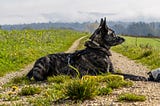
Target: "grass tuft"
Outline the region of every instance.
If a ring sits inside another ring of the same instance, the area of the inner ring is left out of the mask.
[[[68,85],[64,88],[64,92],[66,96],[73,100],[78,100],[82,101],[86,99],[89,99],[94,97],[96,92],[96,84],[97,86],[96,82],[93,82],[95,81],[89,79],[87,80],[75,79],[77,80],[74,80],[67,84]]]
[[[40,94],[42,90],[41,89],[40,87],[28,86],[23,88],[22,87],[21,93],[20,91],[19,95],[25,96],[29,95]]]
[[[147,98],[143,95],[139,95],[130,93],[123,93],[125,94],[120,94],[118,98],[119,101],[125,101],[132,102],[135,101],[133,102],[140,101],[145,101],[146,99]]]
[[[110,81],[107,83],[107,87],[114,89],[117,89],[121,87],[128,87],[133,85],[133,82],[129,81]]]
[[[3,85],[3,87],[10,87],[20,85],[27,85],[31,83],[27,78],[23,76],[24,77],[16,77],[14,78],[9,82]]]
[[[103,87],[98,90],[98,95],[106,95],[111,94],[113,90],[111,89],[113,88],[107,87]]]
[[[67,81],[71,80],[70,76],[64,75],[58,75],[60,76],[56,76],[48,77],[47,80],[49,83],[63,83]]]

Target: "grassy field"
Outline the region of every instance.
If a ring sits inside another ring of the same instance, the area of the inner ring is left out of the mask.
[[[14,71],[20,70],[22,68],[26,65],[32,62],[38,58],[45,55],[58,52],[62,52],[68,49],[75,40],[87,34],[85,33],[84,33],[68,30],[22,30],[20,31],[16,30],[8,31],[0,30],[0,76],[2,76],[9,72]]]
[[[121,45],[114,47],[111,49],[122,54],[132,59],[137,60],[137,61],[142,63],[147,66],[151,69],[158,68],[160,65],[160,39],[158,38],[146,38],[134,37],[122,36],[124,37],[126,41]]]

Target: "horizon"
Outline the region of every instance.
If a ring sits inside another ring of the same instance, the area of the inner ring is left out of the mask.
[[[58,22],[63,23],[72,23],[79,22],[77,23],[91,22],[95,22],[96,20],[99,22],[101,18],[106,17],[107,21],[120,22],[144,22],[148,23],[153,22],[160,22],[160,13],[157,11],[160,10],[160,5],[159,7],[160,1],[158,0],[142,0],[137,2],[134,0],[121,0],[121,2],[119,2],[119,0],[85,0],[86,1],[78,0],[58,0],[60,1],[52,0],[26,0],[6,0],[4,1],[0,0],[0,25],[14,25],[23,24],[42,23],[46,23],[50,22],[54,23]]]
[[[12,26],[17,25],[23,25],[36,24],[42,24],[55,23],[69,24],[76,23],[82,24],[87,23],[93,23],[97,21],[96,19],[95,21],[91,22],[90,21],[82,22],[50,22],[52,21],[46,22],[40,22],[26,23],[12,24],[2,24],[4,25],[0,24],[0,26],[9,26],[7,25],[11,26],[14,25]],[[160,21],[155,22],[153,21],[149,22],[141,21],[129,21],[131,22],[125,21],[106,21],[106,24],[110,22],[119,23],[140,23],[140,22],[148,24],[149,23],[160,23]],[[99,20],[98,23],[100,23]]]

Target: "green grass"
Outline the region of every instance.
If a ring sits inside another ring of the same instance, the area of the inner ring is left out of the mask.
[[[21,92],[19,92],[19,95],[25,96],[29,95],[40,94],[42,90],[41,89],[40,87],[28,86],[24,87],[21,89]]]
[[[52,83],[59,83],[57,84],[62,83],[63,83],[67,81],[70,81],[71,80],[70,76],[62,75],[58,75],[60,76],[55,76],[49,77],[47,78],[47,82]]]
[[[130,37],[122,36],[124,37],[126,41],[122,44],[118,46],[113,47],[112,50],[113,50],[126,56],[129,58],[136,60],[138,61],[136,62],[140,62],[147,66],[151,69],[158,68],[160,65],[160,39],[156,38],[143,38],[137,37],[139,38],[134,37]]]
[[[120,94],[118,98],[119,101],[123,101],[132,102],[141,101],[145,101],[146,99],[147,98],[143,95],[139,95],[131,93],[122,93],[124,94]]]
[[[34,81],[30,82],[32,81],[30,81],[24,76],[22,77],[16,77],[14,78],[9,82],[3,85],[4,88],[11,87],[17,85],[15,86],[24,85],[28,85],[32,83],[33,82],[36,82]]]
[[[105,87],[103,87],[98,90],[98,95],[108,95],[112,93],[113,89],[107,86]]]
[[[16,30],[8,31],[0,30],[0,72],[0,76],[2,76],[9,72],[14,71],[20,70],[22,68],[26,65],[34,61],[38,58],[45,55],[54,53],[58,52],[62,52],[67,50],[72,44],[75,40],[81,37],[86,35],[86,33],[83,33],[70,30]]]
[[[96,85],[97,85],[95,81],[93,80],[89,80],[91,79],[86,80],[76,79],[78,80],[74,80],[67,84],[68,85],[64,88],[64,92],[66,96],[73,100],[77,100],[84,101],[82,100],[93,98],[95,95],[96,89]]]
[[[4,93],[0,95],[0,100],[4,100],[4,98],[6,98],[5,100],[10,101],[15,101],[23,99],[21,98],[26,98],[27,102],[28,102],[33,105],[38,106],[44,105],[49,106],[55,104],[64,104],[73,105],[76,101],[76,103],[83,102],[84,100],[93,98],[96,96],[111,95],[113,90],[123,87],[129,87],[133,85],[133,82],[127,81],[121,76],[117,75],[108,74],[104,75],[92,76],[87,75],[83,77],[81,78],[83,79],[75,78],[71,78],[68,76],[61,75],[59,76],[49,77],[47,81],[45,82],[38,82],[32,81],[29,83],[27,82],[26,84],[26,79],[23,77],[19,77],[14,79],[5,86],[3,86],[3,91],[8,90],[8,93]],[[119,87],[111,85],[113,84],[114,81],[114,85],[119,85],[117,86]],[[16,102],[19,103],[21,102]]]

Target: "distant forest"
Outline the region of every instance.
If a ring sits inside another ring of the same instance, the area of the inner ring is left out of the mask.
[[[116,34],[130,35],[137,36],[160,36],[160,22],[153,22],[149,23],[139,22],[114,22],[110,21],[106,23],[108,24],[108,26],[116,32]],[[53,22],[45,23],[36,23],[28,24],[10,25],[2,25],[1,24],[0,29],[7,30],[16,30],[33,29],[65,29],[70,29],[80,31],[92,32],[91,33],[96,29],[99,24],[97,21],[93,23],[89,22],[81,23],[51,23]]]

